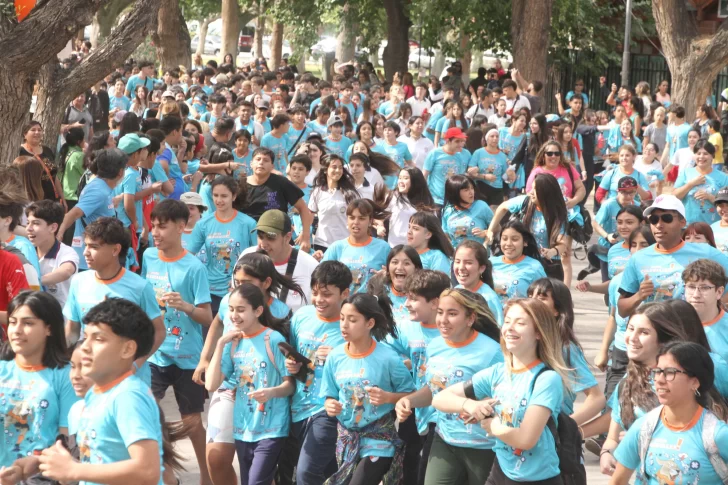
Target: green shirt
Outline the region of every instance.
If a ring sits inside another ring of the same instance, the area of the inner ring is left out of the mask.
[[[62,182],[64,196],[66,200],[72,200],[77,201],[78,197],[76,193],[80,179],[84,171],[83,163],[84,161],[84,154],[80,147],[71,147],[67,155]]]

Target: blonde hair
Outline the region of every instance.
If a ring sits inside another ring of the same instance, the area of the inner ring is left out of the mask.
[[[563,343],[561,339],[558,322],[546,305],[538,299],[532,298],[510,299],[504,307],[504,316],[514,306],[518,306],[527,314],[534,325],[538,334],[536,353],[538,359],[546,366],[559,374],[566,389],[570,388],[571,378],[569,374],[571,370],[566,364],[563,357]],[[512,355],[505,345],[505,341],[501,338],[501,348],[503,352],[506,369],[509,375],[513,372],[512,363]]]
[[[484,298],[478,294],[462,288],[455,289],[446,289],[439,296],[440,300],[446,297],[450,297],[454,299],[456,303],[463,307],[468,317],[474,316],[474,322],[471,328],[476,331],[483,334],[496,342],[500,341],[500,331],[495,317]]]
[[[181,117],[181,114],[179,106],[176,101],[164,101],[161,105],[157,116],[160,120],[164,116],[174,116]]]

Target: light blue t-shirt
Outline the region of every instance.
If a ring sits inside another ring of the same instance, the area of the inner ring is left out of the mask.
[[[419,254],[424,269],[440,271],[450,276],[451,273],[451,260],[441,251],[437,249],[429,249]]]
[[[570,389],[564,393],[562,407],[562,411],[569,415],[573,414],[574,410],[574,403],[578,394],[597,385],[596,379],[592,373],[587,362],[582,349],[571,341],[562,351],[564,360],[568,367],[574,370],[569,371],[570,383]]]
[[[412,156],[407,144],[403,142],[396,142],[395,145],[391,145],[385,141],[385,142],[381,144],[384,150],[385,154],[395,162],[401,168],[405,168],[405,161],[412,161]]]
[[[185,249],[189,249],[190,244],[192,240],[192,229],[188,233],[186,229],[182,236],[182,247]],[[207,258],[205,248],[204,250],[204,246],[201,250],[196,253],[192,253],[205,265],[207,264]]]
[[[215,211],[215,207],[214,202],[212,195],[212,188],[211,183],[204,179],[203,179],[199,186],[199,193],[202,198],[208,209],[203,215],[203,218],[211,212],[208,211]]]
[[[407,356],[411,363],[411,372],[413,376],[415,388],[420,389],[428,384],[426,377],[428,366],[426,348],[433,339],[441,335],[435,324],[427,325],[409,320],[397,325],[397,338],[387,336],[387,342],[398,354]],[[435,422],[434,415],[436,410],[432,406],[414,409],[419,434],[426,432],[428,423]]]
[[[493,409],[504,425],[519,429],[529,406],[539,406],[549,410],[555,422],[562,407],[564,387],[561,377],[555,371],[546,371],[538,377],[531,392],[532,381],[544,366],[539,360],[519,372],[511,372],[510,377],[504,364],[500,363],[479,372],[472,378],[476,399],[492,398],[499,399]],[[537,481],[552,478],[560,474],[558,457],[553,436],[545,426],[536,444],[531,450],[518,450],[497,439],[494,449],[502,470],[509,479],[516,481]]]
[[[371,349],[366,354],[352,354],[347,349],[348,343],[340,345],[331,351],[325,363],[320,394],[321,398],[333,398],[340,402],[343,408],[337,419],[346,429],[361,429],[390,413],[394,408],[394,404],[372,405],[367,388],[377,387],[387,392],[402,393],[412,393],[415,389],[412,377],[397,353],[388,346],[373,340]],[[387,441],[365,438],[361,438],[359,457],[363,458],[372,456],[385,457],[394,457],[395,445]]]
[[[336,347],[345,342],[341,335],[339,319],[327,321],[320,318],[311,304],[300,308],[293,316],[291,320],[290,343],[298,352],[311,361],[311,365],[305,382],[296,381],[296,391],[292,398],[292,422],[298,422],[323,411],[325,400],[320,394],[321,385],[325,361],[314,356],[320,346]]]
[[[235,389],[236,393],[233,417],[233,435],[236,440],[255,443],[265,439],[288,437],[290,422],[290,400],[286,397],[271,399],[265,403],[260,403],[247,395],[253,391],[280,386],[283,382],[283,378],[288,376],[285,366],[286,357],[278,350],[278,344],[286,341],[280,333],[264,327],[256,335],[239,339],[231,358],[232,342],[226,345],[223,352],[221,364],[222,373],[232,382],[236,384]],[[269,343],[275,362],[271,362],[266,345],[265,336],[269,334]]]
[[[434,143],[435,133],[431,133],[426,130],[431,130],[434,132],[438,131],[436,129],[438,123],[445,115],[444,110],[442,110],[432,113],[426,125],[426,129],[423,134]]]
[[[84,188],[75,207],[80,209],[84,215],[75,221],[75,226],[72,246],[79,256],[79,269],[88,269],[83,253],[85,249],[85,243],[84,238],[85,226],[93,222],[100,217],[115,217],[115,212],[113,202],[113,192],[105,180],[97,177],[90,181]]]
[[[34,451],[38,452],[53,445],[59,433],[59,428],[68,427],[68,417],[71,406],[78,400],[71,384],[70,375],[70,365],[55,369],[43,367],[32,370],[22,370],[14,360],[0,361],[0,408],[3,418],[1,422],[3,437],[0,443],[0,466],[9,467],[17,459],[32,455]]]
[[[640,284],[644,279],[645,275],[649,274],[654,284],[654,292],[644,302],[660,301],[671,299],[682,299],[684,292],[682,277],[682,272],[688,264],[699,259],[710,259],[718,263],[728,272],[728,257],[716,249],[706,244],[699,244],[683,242],[668,252],[657,248],[656,244],[643,249],[632,255],[625,268],[620,290],[632,294],[637,293]]]
[[[609,399],[607,405],[611,410],[611,419],[623,429],[626,429],[622,420],[621,413],[621,404],[619,399],[620,387],[624,384],[626,375],[617,385]],[[646,410],[634,405],[633,409],[635,420],[645,415],[650,410]]]
[[[621,317],[618,310],[618,302],[620,295],[619,290],[624,273],[620,272],[611,279],[608,288],[609,308],[614,310],[615,315],[614,315],[616,327],[613,342],[614,347],[622,351],[626,352],[626,347],[625,336],[629,318]]]
[[[728,255],[728,226],[723,225],[721,219],[711,224],[717,250],[718,249],[725,254]]]
[[[307,123],[307,126],[314,132],[320,134],[324,138],[326,138],[328,134],[328,128],[325,124],[321,124],[316,120],[312,120]]]
[[[395,323],[398,325],[410,321],[408,308],[406,308],[407,294],[398,292],[391,284],[385,285],[386,293],[390,300]]]
[[[628,246],[626,242],[614,244],[609,250],[607,256],[609,277],[612,278],[617,274],[623,271],[627,263],[631,256],[630,248]]]
[[[242,167],[235,170],[232,175],[236,180],[240,180],[241,178],[245,178],[249,176],[253,173],[251,165],[252,159],[253,150],[248,149],[247,153],[243,156],[238,156],[235,149],[232,152],[235,163],[239,163],[243,165]]]
[[[728,316],[722,308],[716,319],[710,322],[703,322],[703,326],[712,352],[719,354],[724,359],[728,359]]]
[[[303,231],[303,224],[299,211],[293,207],[289,207],[288,215],[291,220],[292,228],[292,238],[294,242]],[[303,199],[306,205],[308,206],[312,189],[311,186],[304,184],[304,186],[296,186],[303,191]],[[300,249],[300,245],[295,245],[295,249]],[[311,229],[311,233],[314,233],[312,225]]]
[[[343,158],[348,150],[352,145],[352,141],[348,138],[346,136],[342,136],[340,140],[334,142],[328,135],[325,139],[325,145],[329,152]]]
[[[505,155],[509,163],[511,163],[515,156],[522,142],[524,137],[528,137],[526,133],[517,136],[511,135],[509,127],[503,127],[499,129],[499,147]]]
[[[164,150],[157,156],[157,160],[163,160],[167,162],[169,171],[169,175],[168,178],[175,181],[173,192],[167,197],[174,200],[179,200],[181,195],[183,194],[186,188],[179,162],[175,153],[170,146],[170,145],[165,142],[164,146],[165,146]]]
[[[12,234],[9,239],[5,241],[6,244],[19,250],[25,258],[36,270],[39,279],[39,281],[42,275],[39,263],[38,255],[35,246],[26,238],[22,236]]]
[[[720,219],[714,204],[707,200],[697,200],[694,195],[699,191],[703,191],[713,196],[722,188],[728,186],[728,175],[723,172],[717,165],[712,165],[712,171],[705,176],[705,183],[692,187],[686,196],[681,199],[685,207],[686,217],[688,224],[696,222],[704,222],[708,224],[712,224]],[[676,189],[682,187],[701,174],[696,167],[686,167],[680,170],[674,186]]]
[[[274,154],[274,169],[284,174],[286,173],[287,164],[288,162],[289,140],[289,135],[285,134],[280,137],[276,137],[271,133],[266,133],[262,138],[260,146],[272,150]]]
[[[357,120],[362,111],[362,106],[355,106],[353,102],[345,103],[339,100],[336,101],[337,106],[346,107],[349,112],[349,118],[353,120]]]
[[[504,316],[502,304],[500,299],[495,291],[489,286],[483,282],[481,280],[475,289],[468,291],[472,291],[483,296],[496,319],[496,321],[499,327],[503,325]],[[461,285],[457,285],[456,288],[465,288]]]
[[[578,93],[582,96],[583,100],[583,107],[587,107],[589,103],[589,99],[587,94],[584,92],[580,92],[582,93]],[[573,91],[569,91],[565,97],[565,101],[568,103],[571,99],[576,93]]]
[[[142,190],[142,184],[141,173],[137,168],[131,167],[127,167],[122,180],[116,187],[113,192],[113,196],[127,194],[135,197],[136,193]],[[131,221],[124,206],[124,202],[122,199],[116,208],[116,217],[123,223],[124,227],[129,228],[131,224]],[[135,215],[137,222],[137,232],[141,232],[143,228],[142,219],[143,221],[143,200],[141,199],[134,202],[135,211]]]
[[[476,374],[496,364],[503,362],[503,356],[499,343],[478,332],[474,332],[468,340],[456,344],[448,341],[440,336],[433,338],[426,348],[426,383],[434,396],[444,389],[473,379]],[[451,446],[479,449],[493,449],[495,442],[477,422],[468,424],[464,423],[459,413],[445,413],[436,410],[433,417],[437,425],[436,431],[442,439]]]
[[[623,178],[627,176],[634,178],[642,189],[649,192],[649,183],[646,177],[643,173],[633,169],[631,173],[625,173],[619,165],[604,175],[600,183],[599,188],[607,191],[605,198],[606,199],[616,198],[619,181]],[[635,203],[639,203],[640,199],[639,195],[635,195]]]
[[[152,286],[163,318],[166,331],[166,338],[158,350],[149,358],[149,362],[161,367],[174,365],[181,369],[195,369],[199,361],[203,343],[202,326],[185,313],[168,306],[161,299],[166,292],[177,292],[185,302],[197,306],[211,301],[206,267],[194,255],[186,251],[176,260],[165,260],[159,254],[157,248],[148,248],[143,255],[142,275]]]
[[[227,293],[233,270],[236,262],[244,250],[256,244],[257,240],[250,235],[255,229],[256,221],[242,212],[235,211],[235,215],[231,219],[224,221],[219,219],[218,214],[214,213],[198,221],[193,230],[189,251],[195,254],[204,247],[206,252],[208,261],[207,268],[211,294],[222,297]]]
[[[466,149],[452,155],[448,154],[443,148],[436,148],[429,152],[424,162],[423,170],[428,172],[427,184],[435,203],[442,205],[444,201],[445,184],[448,178],[454,175],[463,174],[468,166],[470,154]]]
[[[346,265],[351,271],[353,279],[350,289],[351,294],[359,292],[366,292],[368,280],[384,267],[390,249],[388,243],[383,240],[370,237],[368,241],[359,245],[354,245],[347,239],[337,241],[330,245],[324,254],[323,261],[339,261]]]
[[[304,124],[302,129],[298,130],[294,127],[293,123],[291,123],[287,134],[288,138],[288,144],[287,142],[288,150],[294,155],[298,147],[302,144],[306,142],[308,135],[313,132],[309,127]],[[285,169],[284,171],[281,173],[285,173]]]
[[[530,229],[540,249],[547,249],[551,247],[549,240],[549,234],[547,230],[546,222],[542,212],[536,208],[533,212],[531,220]],[[510,213],[515,214],[520,212],[528,196],[522,195],[510,199],[505,203]],[[563,235],[565,233],[563,225],[559,233]],[[557,255],[552,260],[559,260],[561,256]]]
[[[435,128],[436,133],[440,133],[439,146],[443,146],[445,142],[444,138],[445,134],[449,128],[453,127],[452,120],[442,117],[444,118],[439,119]],[[459,120],[455,120],[455,124],[454,127],[458,127],[465,131],[467,130],[467,126],[462,126],[462,122]]]
[[[702,440],[704,417],[706,410],[701,407],[699,417],[696,422],[691,422],[687,429],[679,430],[669,427],[663,416],[659,419],[652,435],[646,457],[645,470],[646,475],[641,483],[645,485],[684,484],[718,484],[722,482],[712,465]],[[644,419],[638,419],[626,434],[614,453],[614,458],[625,467],[634,470],[640,470],[640,432]],[[715,429],[714,438],[718,452],[724,461],[728,461],[728,425],[719,421]]]
[[[393,113],[395,111],[396,107],[391,101],[384,101],[384,102],[380,104],[379,108],[377,110],[378,113],[386,117]]]
[[[235,117],[235,129],[236,131],[245,129],[251,136],[251,137],[255,135],[255,121],[253,117],[251,117],[246,125],[243,125],[239,117]]]
[[[442,218],[442,229],[448,236],[453,247],[457,247],[462,242],[467,239],[473,240],[482,244],[485,238],[473,235],[473,229],[485,231],[487,230],[493,218],[493,213],[488,204],[481,200],[475,200],[469,208],[460,208],[449,204],[443,209]]]
[[[692,127],[689,123],[685,122],[682,125],[676,125],[672,124],[667,127],[666,143],[669,145],[669,156],[671,161],[676,151],[681,148],[685,148],[689,146],[688,139],[688,134]]]
[[[121,97],[111,96],[109,99],[109,110],[111,111],[115,109],[126,111],[130,111],[129,110],[131,106],[131,100],[127,96],[123,95]]]
[[[480,180],[493,188],[502,188],[504,182],[502,178],[508,167],[508,160],[503,152],[499,150],[496,154],[492,154],[484,147],[474,152],[469,162],[469,167],[477,167],[479,174],[495,176],[495,181]]]
[[[595,219],[608,234],[612,234],[616,232],[617,228],[617,223],[616,218],[618,213],[622,208],[615,197],[604,201],[601,206],[595,217]],[[599,245],[605,248],[611,248],[612,244],[608,242],[605,238],[600,236],[598,242]],[[601,260],[607,262],[608,260],[608,254],[603,254],[597,253],[597,257]]]
[[[135,375],[130,375],[109,389],[90,388],[85,398],[85,405],[80,416],[76,438],[79,447],[81,463],[100,464],[110,464],[131,459],[128,447],[140,441],[152,440],[157,442],[159,449],[160,477],[158,485],[163,485],[161,473],[163,469],[162,452],[162,433],[159,408],[149,387]],[[92,482],[82,482],[81,484],[92,485]]]
[[[143,81],[139,75],[133,75],[128,79],[126,86],[126,91],[129,91],[131,99],[135,99],[136,95],[136,88],[142,85],[146,87],[149,93],[153,91],[156,80],[154,78],[147,76]]]
[[[541,263],[535,259],[522,255],[523,256],[515,261],[510,261],[504,256],[493,256],[489,258],[492,265],[492,273],[494,284],[494,290],[499,297],[503,306],[509,299],[522,298],[527,297],[527,290],[531,283],[539,279],[547,276]]]

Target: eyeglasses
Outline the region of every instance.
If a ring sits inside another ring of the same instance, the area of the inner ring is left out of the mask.
[[[560,151],[547,151],[545,152],[544,152],[546,156],[553,157],[562,155]]]
[[[693,293],[693,294],[697,292],[703,294],[705,294],[715,289],[716,287],[717,286],[712,286],[706,285],[700,286],[690,285],[686,285],[685,287],[686,293]]]
[[[276,233],[260,231],[257,231],[257,234],[258,238],[263,239],[270,241],[274,241],[278,238],[278,234]]]
[[[653,215],[649,216],[648,220],[651,225],[657,225],[660,220],[665,223],[668,224],[672,223],[674,219],[674,215],[667,213],[659,215]]]
[[[675,377],[678,373],[683,374],[689,376],[690,374],[684,371],[674,368],[667,368],[663,369],[659,368],[653,368],[650,372],[651,376],[653,380],[660,374],[664,374],[666,381],[670,382],[674,381]]]

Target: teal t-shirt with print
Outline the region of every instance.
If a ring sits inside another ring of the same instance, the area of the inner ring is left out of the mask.
[[[584,351],[571,341],[568,345],[563,347],[563,357],[567,365],[571,370],[569,371],[570,385],[570,389],[565,392],[563,398],[562,411],[568,415],[574,414],[574,403],[578,394],[597,385],[597,381],[590,369],[583,352]]]
[[[482,244],[485,239],[481,236],[477,236],[473,234],[474,230],[486,231],[488,228],[493,218],[493,213],[487,203],[481,200],[475,200],[469,208],[461,208],[453,206],[449,204],[443,209],[442,218],[442,226],[443,230],[448,236],[453,247],[457,247],[462,242],[467,239],[473,240]]]
[[[360,245],[351,243],[348,238],[334,242],[326,251],[322,261],[339,261],[346,265],[351,271],[353,279],[350,289],[351,294],[366,291],[369,279],[382,269],[386,262],[387,255],[389,254],[390,248],[387,242],[383,240],[369,237],[369,241]]]
[[[138,192],[142,190],[142,184],[141,173],[137,168],[131,167],[127,167],[122,180],[116,187],[113,192],[113,196],[123,195],[122,194],[134,196]],[[116,207],[116,216],[123,224],[127,228],[131,225],[131,221],[126,211],[122,199]],[[143,210],[143,199],[134,202],[136,220],[138,225],[137,232],[141,232],[143,228],[142,226]]]
[[[266,133],[261,140],[261,146],[270,149],[274,154],[274,169],[285,175],[288,161],[289,141],[289,137],[286,133],[280,137],[276,137],[271,133]]]
[[[444,198],[445,184],[448,178],[454,175],[463,174],[468,166],[470,154],[466,149],[452,155],[448,154],[443,148],[437,148],[429,152],[424,162],[423,170],[428,172],[427,183],[429,189],[436,204],[444,205]]]
[[[728,255],[728,225],[724,225],[721,220],[719,220],[711,224],[716,245],[716,248],[720,250],[724,254]]]
[[[504,318],[503,307],[500,299],[497,293],[489,286],[483,282],[481,280],[475,289],[469,290],[483,296],[495,318],[499,327],[502,326]],[[465,288],[461,285],[457,285],[456,288]]]
[[[609,278],[614,278],[615,275],[623,271],[627,263],[631,256],[630,248],[628,246],[626,242],[619,243],[619,242],[610,248],[607,256]]]
[[[508,160],[505,154],[500,150],[494,154],[490,152],[484,147],[474,152],[469,162],[469,167],[477,167],[479,174],[486,175],[495,175],[495,181],[480,180],[493,188],[503,188],[503,177],[508,167]]]
[[[697,192],[702,191],[714,197],[721,188],[728,186],[728,175],[722,171],[723,170],[715,165],[711,167],[712,171],[705,176],[705,183],[692,187],[682,201],[685,207],[686,217],[688,224],[696,222],[704,222],[708,224],[712,224],[718,221],[720,217],[717,212],[715,204],[706,199],[699,200],[695,197]],[[699,172],[697,167],[686,167],[680,171],[674,186],[676,189],[682,187],[698,176],[703,175]]]
[[[494,284],[494,290],[499,297],[503,306],[510,299],[527,297],[527,291],[530,284],[539,279],[547,276],[541,263],[535,259],[522,255],[523,256],[515,261],[510,261],[504,256],[493,256],[489,258],[492,264],[492,273]]]
[[[424,269],[440,271],[448,275],[451,273],[451,260],[441,251],[437,249],[427,249],[427,250],[419,254]]]

